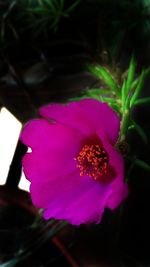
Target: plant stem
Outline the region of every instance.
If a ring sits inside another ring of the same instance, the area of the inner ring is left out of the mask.
[[[129,110],[126,109],[123,114],[122,120],[121,123],[121,127],[119,139],[119,143],[120,141],[124,141],[125,140],[129,125],[129,120],[130,120],[129,116],[130,118],[129,114]]]

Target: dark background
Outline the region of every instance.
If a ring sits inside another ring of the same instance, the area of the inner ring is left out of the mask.
[[[37,115],[38,108],[45,103],[54,102],[64,102],[73,97],[83,95],[86,90],[97,85],[100,82],[85,69],[85,63],[98,63],[108,67],[115,73],[119,70],[122,74],[128,68],[131,56],[134,52],[137,60],[137,75],[143,67],[148,67],[150,62],[150,7],[146,4],[150,1],[87,1],[79,2],[68,17],[61,17],[54,28],[52,24],[53,20],[46,24],[44,29],[37,31],[39,26],[32,21],[29,26],[26,20],[27,14],[20,18],[17,14],[21,14],[21,6],[17,4],[10,8],[10,1],[0,1],[0,27],[1,31],[0,46],[0,105],[6,107],[23,123]],[[19,142],[13,160],[6,185],[0,187],[0,262],[5,262],[14,258],[20,250],[27,250],[32,251],[32,255],[24,258],[17,266],[113,266],[150,266],[150,176],[148,171],[136,166],[132,167],[129,179],[129,196],[125,203],[113,213],[106,209],[101,225],[92,225],[76,227],[67,226],[60,231],[55,238],[50,238],[48,234],[52,228],[39,219],[36,229],[29,229],[38,211],[32,206],[29,195],[17,189],[17,185],[20,178],[21,168],[21,158],[27,149]],[[144,144],[137,133],[133,132],[128,135],[127,139],[130,146],[130,152],[135,154],[139,158],[149,163],[150,147]],[[143,127],[149,138],[150,128],[150,109],[147,105],[138,107],[133,110],[133,117]],[[149,96],[150,77],[147,77],[141,96]],[[70,7],[70,2],[65,0],[65,8]],[[128,171],[130,164],[126,162]]]

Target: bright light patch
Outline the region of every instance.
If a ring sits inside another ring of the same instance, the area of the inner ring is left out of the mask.
[[[23,190],[29,192],[30,184],[30,183],[26,178],[23,172],[22,170],[22,172],[20,182],[19,181],[18,187]],[[32,152],[31,148],[28,148],[27,152],[29,153]]]
[[[21,177],[18,187],[23,190],[29,192],[30,183],[25,177],[23,171]]]
[[[0,112],[0,183],[1,185],[6,183],[6,181],[9,169],[15,150],[18,140],[22,125],[6,108],[2,108]]]

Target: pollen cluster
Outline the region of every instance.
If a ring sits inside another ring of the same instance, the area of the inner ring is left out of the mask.
[[[91,177],[95,180],[99,180],[103,175],[107,174],[108,170],[108,162],[109,160],[107,152],[105,151],[103,147],[98,144],[89,144],[91,145],[85,144],[87,145],[84,145],[78,156],[74,159],[77,161],[77,168],[81,169],[80,170],[80,176],[87,175]]]

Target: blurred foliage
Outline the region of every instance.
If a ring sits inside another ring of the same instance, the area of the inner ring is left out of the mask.
[[[55,90],[59,99],[65,99],[64,93],[61,86],[57,92],[54,88],[56,76],[58,83],[56,87],[59,88],[59,84],[64,79],[64,87],[67,88],[66,79],[73,81],[67,90],[72,90],[73,94],[67,94],[67,98],[79,96],[79,90],[85,92],[93,84],[93,90],[98,88],[93,80],[88,84],[78,79],[78,90],[75,81],[71,78],[77,74],[85,73],[85,63],[103,66],[100,71],[104,79],[108,81],[106,90],[110,91],[109,87],[118,90],[117,87],[122,85],[122,76],[128,68],[128,63],[133,52],[137,60],[137,66],[136,71],[138,75],[143,67],[149,67],[150,57],[149,49],[150,43],[150,1],[140,0],[112,0],[55,0],[7,0],[5,1],[0,1],[0,78],[1,92],[1,103],[11,104],[7,101],[10,97],[12,90],[8,87],[13,88],[14,97],[18,98],[18,90],[21,90],[28,99],[27,103],[31,103],[31,109],[34,115],[39,105],[52,101],[54,94],[49,92]],[[135,99],[135,106],[143,102],[149,103],[149,99]],[[6,87],[9,96],[5,101]],[[111,98],[111,105],[117,105]],[[18,102],[18,110],[20,111],[20,99]],[[112,77],[107,79],[110,72]],[[11,110],[17,108],[15,104]],[[32,106],[34,102],[36,109]]]
[[[59,75],[64,75],[70,82],[68,88],[75,88],[76,96],[79,92],[74,81],[71,84],[71,77],[80,71],[79,66],[85,71],[83,67],[84,63],[90,62],[93,67],[91,71],[99,81],[99,86],[92,79],[93,87],[89,88],[85,88],[85,84],[81,87],[84,87],[83,98],[88,97],[96,97],[107,103],[123,116],[125,126],[120,134],[124,137],[127,131],[135,130],[143,141],[141,151],[145,154],[145,147],[143,150],[143,145],[147,144],[147,136],[141,125],[127,117],[126,110],[131,109],[135,106],[150,103],[150,97],[139,98],[148,70],[144,68],[141,72],[142,65],[149,65],[150,55],[149,56],[150,36],[150,0],[58,0],[0,0],[0,74],[1,90],[4,83],[4,95],[8,87],[12,93],[11,97],[7,96],[8,100],[12,98],[15,103],[14,111],[16,111],[16,104],[19,103],[20,111],[25,105],[26,113],[29,108],[26,104],[24,105],[19,91],[26,92],[25,96],[29,96],[29,101],[36,106],[39,100],[36,97],[39,93],[39,99],[43,97],[45,92],[45,97],[46,101],[52,101],[52,95],[46,94],[51,90],[55,91],[54,83],[50,84],[51,80],[55,77],[61,85],[61,90],[55,93],[61,98],[65,95],[64,90],[66,83],[62,84],[62,80],[58,79]],[[37,250],[60,229],[64,226],[63,222],[52,225],[50,221],[48,224],[40,225],[34,228],[38,237],[37,238],[31,237],[20,252],[19,249],[15,259],[16,260],[24,259],[32,249]],[[136,158],[131,158],[132,163],[142,167],[147,171],[150,167],[146,162]],[[137,61],[132,57],[129,68],[127,66],[129,58],[133,51],[136,56]],[[14,266],[16,262],[8,262],[8,266]],[[81,75],[77,77],[80,83],[82,83]],[[139,219],[139,206],[138,208],[138,221]],[[142,215],[140,220],[144,221]],[[30,236],[29,227],[27,231]],[[139,175],[136,176],[136,183]],[[46,85],[48,89],[44,91]],[[139,231],[135,239],[139,236]],[[139,242],[143,248],[143,243]],[[17,87],[16,94],[14,89]],[[2,98],[1,103],[5,102]]]
[[[143,129],[133,120],[132,116],[132,112],[135,105],[149,104],[149,97],[145,98],[140,98],[142,90],[144,86],[145,81],[147,77],[150,73],[150,68],[146,69],[142,69],[142,70],[138,77],[136,73],[137,62],[135,59],[134,54],[131,58],[129,66],[125,73],[122,74],[121,77],[116,77],[111,70],[99,65],[87,65],[87,69],[101,81],[104,85],[100,88],[96,88],[87,90],[85,97],[95,98],[103,102],[107,103],[119,114],[121,119],[121,123],[120,136],[118,141],[124,141],[129,130],[134,129],[138,132],[139,136],[142,138],[143,142],[147,144],[148,139]]]
[[[81,0],[77,0],[67,7],[66,5],[66,1],[64,0],[38,0],[34,1],[28,0],[24,0],[26,1],[20,1],[20,9],[22,9],[22,13],[20,17],[20,19],[24,18],[25,21],[28,26],[29,27],[33,27],[34,30],[35,28],[35,36],[39,34],[37,33],[44,32],[46,35],[49,28],[53,29],[56,33],[57,28],[62,17],[67,18],[79,3],[80,1]]]
[[[73,1],[69,6],[66,6],[66,1],[64,0],[9,0],[4,3],[0,3],[1,11],[0,9],[1,27],[1,38],[2,40],[6,38],[8,29],[12,33],[13,37],[17,39],[19,38],[19,30],[20,32],[30,29],[30,28],[34,30],[34,36],[36,36],[42,32],[47,33],[50,28],[56,31],[59,23],[62,17],[68,17],[78,4],[79,4],[80,0]]]
[[[150,103],[150,98],[148,97],[142,98],[141,95],[146,79],[150,73],[150,68],[142,69],[140,74],[137,76],[136,70],[137,66],[137,62],[134,55],[132,55],[128,69],[119,77],[112,72],[109,65],[109,69],[98,64],[94,65],[91,64],[87,65],[87,69],[102,82],[101,88],[90,88],[85,94],[82,98],[94,98],[106,103],[116,111],[120,117],[121,122],[120,127],[120,131],[116,146],[131,162],[147,171],[150,171],[150,165],[146,162],[138,158],[134,155],[132,156],[128,156],[129,148],[127,143],[129,131],[134,130],[139,136],[145,145],[148,145],[148,138],[147,134],[143,128],[134,120],[133,115],[133,110],[136,105],[144,105]],[[79,100],[79,98],[75,100]]]
[[[45,262],[54,260],[56,256],[54,250],[52,250],[52,238],[55,236],[63,229],[67,226],[67,223],[63,221],[57,221],[53,219],[46,221],[43,220],[41,214],[42,211],[37,212],[36,216],[28,212],[28,210],[24,209],[18,205],[12,205],[10,202],[8,206],[0,207],[0,261],[0,267],[26,266],[41,266],[40,264],[34,265],[32,261],[42,261],[42,254],[47,252],[47,248],[49,251],[45,258]],[[57,258],[62,253],[58,251],[57,254]],[[24,261],[27,261],[26,265],[24,265]]]
[[[8,0],[0,2],[0,46],[5,48],[11,45],[12,41],[28,41],[29,44],[34,39],[36,44],[41,42],[41,36],[47,43],[51,43],[56,38],[60,41],[67,39],[67,40],[80,41],[90,53],[93,51],[98,54],[106,50],[107,50],[111,57],[119,58],[123,50],[137,50],[134,52],[141,53],[149,45],[150,31],[150,0],[122,0],[124,1],[116,0],[75,0],[71,1],[65,0]]]

